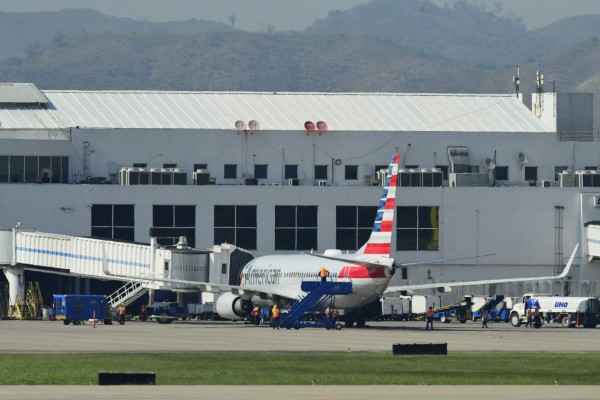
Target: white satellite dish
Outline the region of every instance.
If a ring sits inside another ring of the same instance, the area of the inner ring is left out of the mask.
[[[490,158],[486,158],[484,161],[484,166],[489,170],[493,170],[495,167],[496,166],[494,160]]]
[[[520,165],[523,165],[528,163],[528,159],[526,155],[524,153],[520,152],[518,152],[517,155],[517,159]]]
[[[237,120],[235,123],[235,128],[238,133],[245,131],[246,127],[246,126],[245,122],[241,120]]]

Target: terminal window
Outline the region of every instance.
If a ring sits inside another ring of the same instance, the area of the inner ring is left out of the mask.
[[[237,164],[225,164],[224,167],[224,178],[227,179],[236,179],[237,177]]]
[[[525,181],[537,181],[537,167],[533,166],[526,166],[525,169],[524,173],[525,173],[524,177]]]
[[[68,183],[69,177],[69,168],[68,157],[52,156],[20,156],[14,155],[12,156],[0,156],[0,183]]]
[[[93,204],[91,208],[91,236],[99,238],[134,241],[134,205],[124,204]]]
[[[336,248],[342,250],[357,250],[365,244],[369,237],[373,229],[373,223],[377,213],[378,206],[338,206],[336,209]]]
[[[435,251],[439,250],[439,206],[405,206],[401,207],[397,207],[397,241],[396,245],[398,251]]]
[[[327,180],[328,178],[328,166],[326,165],[315,165],[314,170],[314,175],[316,180]]]
[[[157,238],[157,242],[162,245],[174,245],[178,243],[180,236],[185,236],[189,246],[195,247],[195,218],[196,220],[195,206],[191,205],[153,205],[153,226],[151,229],[151,236]]]
[[[254,167],[254,178],[259,179],[267,179],[268,175],[268,165],[266,164],[256,164]]]
[[[509,176],[508,171],[508,166],[497,166],[494,170],[495,178],[496,181],[508,181]]]
[[[286,164],[284,170],[284,179],[298,179],[298,165],[296,165]]]
[[[356,165],[346,165],[345,168],[345,179],[348,180],[357,180],[358,178],[358,166]]]
[[[568,167],[566,166],[555,166],[555,171],[554,180],[557,181],[558,181],[559,175],[561,173],[564,171],[568,170]]]
[[[253,205],[249,206],[214,205],[214,244],[230,243],[248,250],[256,250],[257,246],[257,207]]]
[[[275,206],[275,250],[317,250],[317,206]]]

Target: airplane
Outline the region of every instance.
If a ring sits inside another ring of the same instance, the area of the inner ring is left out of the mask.
[[[360,327],[365,325],[364,307],[376,300],[384,293],[395,293],[421,289],[440,288],[446,289],[452,286],[456,286],[563,278],[567,275],[574,258],[578,245],[575,248],[562,273],[556,276],[423,284],[396,286],[389,285],[397,267],[453,261],[472,257],[423,261],[407,263],[398,263],[390,256],[393,224],[396,206],[397,177],[400,154],[395,154],[387,170],[386,179],[371,234],[365,245],[354,253],[346,254],[339,250],[326,250],[323,254],[309,253],[264,256],[251,260],[241,270],[238,286],[182,280],[144,277],[144,280],[158,281],[184,285],[188,288],[196,288],[201,291],[221,293],[216,302],[217,313],[222,317],[228,319],[240,319],[248,316],[255,305],[266,307],[276,304],[280,307],[284,307],[293,301],[303,298],[307,294],[300,289],[303,280],[316,280],[322,267],[326,267],[330,280],[352,282],[352,293],[345,295],[337,295],[335,299],[336,308],[345,310],[344,320],[347,327],[351,327],[355,324]],[[104,275],[131,279],[140,277],[112,274],[104,263]]]

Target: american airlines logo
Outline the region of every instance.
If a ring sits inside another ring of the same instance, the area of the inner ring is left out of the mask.
[[[277,268],[278,269],[267,268],[269,269],[255,268],[251,267],[244,273],[243,280],[244,285],[275,285],[280,283],[280,279],[282,275],[282,270]]]

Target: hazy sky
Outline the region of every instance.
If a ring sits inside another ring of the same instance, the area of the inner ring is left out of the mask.
[[[0,11],[38,11],[59,10],[65,8],[93,8],[109,15],[146,19],[154,21],[177,20],[195,18],[225,22],[228,15],[236,15],[236,27],[249,30],[263,30],[266,24],[272,24],[276,30],[304,29],[316,19],[325,17],[330,10],[347,9],[361,3],[366,3],[370,0],[169,0],[4,0],[0,0]],[[531,28],[543,26],[555,20],[570,16],[589,14],[600,14],[600,0],[500,0],[505,11],[513,11]],[[491,8],[496,1],[492,0],[467,0],[477,4],[485,3]],[[432,0],[438,4],[449,4],[455,0]]]

